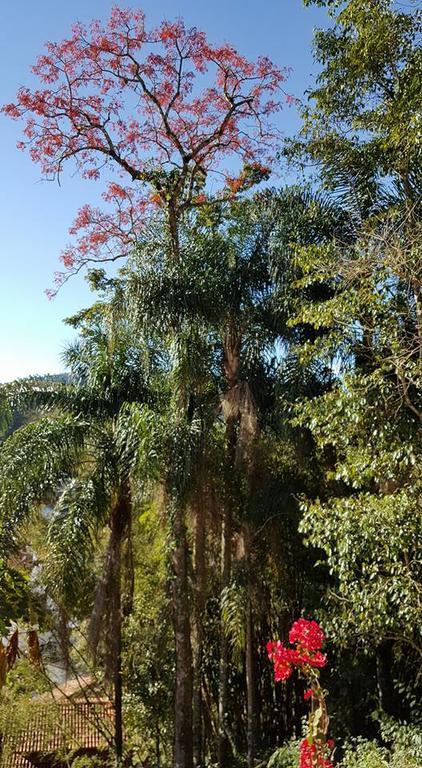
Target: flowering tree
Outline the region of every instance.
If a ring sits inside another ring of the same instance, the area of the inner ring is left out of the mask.
[[[71,229],[75,241],[61,254],[65,271],[57,274],[56,287],[90,261],[108,261],[127,256],[144,235],[146,222],[153,211],[160,211],[169,231],[169,256],[176,264],[183,257],[179,241],[180,222],[189,210],[231,199],[268,175],[274,155],[277,134],[270,119],[281,106],[282,85],[287,75],[264,56],[251,63],[229,45],[213,46],[197,28],[186,29],[182,21],[164,22],[155,29],[147,29],[143,11],[114,8],[105,26],[96,20],[88,27],[76,24],[69,38],[60,43],[51,43],[32,69],[41,82],[40,89],[20,88],[15,103],[4,106],[2,111],[16,119],[25,119],[24,138],[21,143],[48,178],[58,178],[69,161],[84,178],[96,179],[114,169],[116,178],[108,178],[104,198],[109,207],[106,211],[86,205],[81,208]],[[174,617],[176,660],[175,731],[175,765],[186,768],[192,765],[192,659],[189,620],[188,549],[184,509],[179,502],[171,516],[174,550],[171,557],[174,575]]]
[[[324,632],[316,622],[300,619],[293,624],[289,633],[289,641],[295,648],[287,648],[279,641],[271,641],[267,643],[267,655],[274,665],[274,676],[276,681],[286,681],[291,675],[295,667],[307,681],[309,686],[304,694],[305,700],[310,700],[311,704],[308,733],[300,745],[300,768],[332,768],[330,753],[334,745],[332,741],[327,739],[329,721],[325,699],[325,693],[320,684],[319,675],[319,670],[326,665],[327,657],[321,651],[325,638]]]
[[[105,168],[114,167],[120,179],[109,183],[103,197],[112,206],[109,213],[87,205],[81,208],[70,231],[77,239],[61,256],[66,272],[57,274],[57,288],[66,277],[91,260],[114,260],[129,253],[142,233],[147,216],[157,207],[164,209],[170,229],[173,257],[179,256],[178,221],[186,210],[212,202],[205,183],[213,175],[213,199],[229,199],[269,173],[277,134],[269,121],[270,116],[280,109],[282,86],[288,71],[279,69],[265,56],[251,64],[230,45],[215,46],[208,42],[204,33],[195,28],[187,29],[182,21],[164,22],[156,28],[147,30],[143,11],[115,7],[106,25],[94,20],[88,28],[79,23],[74,26],[71,37],[59,43],[49,43],[33,68],[43,86],[39,89],[20,88],[15,102],[4,106],[2,111],[13,118],[25,119],[24,138],[18,146],[29,149],[32,158],[48,178],[59,178],[65,164],[72,159],[83,178],[98,179]],[[237,160],[235,174],[229,176],[224,163],[230,158]]]

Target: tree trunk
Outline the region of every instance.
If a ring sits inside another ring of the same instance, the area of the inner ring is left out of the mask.
[[[385,640],[376,648],[376,661],[377,683],[380,707],[388,716],[397,717],[399,713],[398,700],[394,685],[392,672],[393,660],[393,641],[389,640]]]
[[[170,237],[172,249],[172,256],[174,261],[178,262],[180,258],[180,242],[179,238],[178,215],[174,201],[170,201],[168,209],[168,221],[169,225]]]
[[[203,637],[203,615],[205,604],[206,571],[205,562],[206,516],[206,495],[202,486],[195,500],[195,546],[194,555],[195,589],[194,621],[192,638],[193,652],[193,761],[195,768],[199,768],[203,763],[202,701],[202,669]]]
[[[171,525],[173,540],[173,550],[171,558],[173,573],[172,600],[176,663],[175,690],[174,741],[173,762],[174,768],[193,768],[193,668],[189,587],[189,552],[186,525],[186,509],[178,497],[173,503],[171,518]],[[168,220],[171,248],[171,259],[174,264],[178,263],[181,257],[179,232],[180,212],[177,207],[177,195],[173,195],[167,206]],[[179,399],[180,417],[188,406],[189,399],[185,390]]]
[[[229,741],[227,735],[227,722],[229,715],[228,680],[229,662],[229,643],[224,630],[224,625],[221,617],[220,624],[220,650],[219,683],[218,720],[218,760],[220,768],[224,768],[227,764],[229,757]],[[232,521],[230,508],[228,504],[223,513],[221,540],[221,592],[229,585],[231,576]]]
[[[255,757],[256,719],[255,673],[255,657],[254,650],[255,644],[252,601],[253,601],[253,588],[250,535],[249,531],[246,531],[245,540],[247,576],[247,594],[246,617],[246,676],[247,698],[247,762],[248,768],[253,768]]]
[[[116,766],[121,764],[123,755],[123,730],[122,707],[122,675],[121,664],[122,642],[122,586],[121,582],[122,576],[122,543],[127,527],[129,516],[129,505],[127,495],[123,494],[112,512],[109,554],[111,561],[111,571],[112,575],[110,597],[110,622],[111,664],[113,681],[115,717],[114,732]]]
[[[229,714],[229,687],[228,683],[229,663],[229,643],[224,630],[224,624],[221,616],[220,623],[220,654],[219,677],[218,726],[218,760],[220,768],[225,768],[229,762],[230,746],[227,731],[227,725]],[[238,383],[239,374],[241,339],[232,314],[228,319],[224,343],[223,367],[227,384],[227,393],[233,392]],[[221,593],[230,584],[232,563],[232,533],[233,523],[231,505],[236,488],[232,487],[227,495],[222,512],[221,553]],[[227,417],[226,428],[226,437],[228,453],[229,484],[233,484],[236,461],[237,432],[236,427],[236,417],[232,415]]]
[[[188,578],[188,545],[184,509],[178,500],[175,506],[173,523],[174,547],[172,558],[173,564],[173,621],[175,640],[176,668],[175,713],[174,730],[174,768],[193,768],[192,706],[193,685],[192,676],[192,659],[190,613]]]

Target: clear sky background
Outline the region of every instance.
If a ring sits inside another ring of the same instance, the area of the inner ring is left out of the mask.
[[[49,301],[43,292],[52,284],[54,271],[60,269],[59,254],[69,241],[68,229],[79,207],[86,202],[97,203],[103,190],[101,182],[87,182],[64,172],[60,188],[56,183],[41,181],[39,167],[33,164],[28,155],[15,148],[21,133],[21,124],[2,117],[0,151],[0,382],[37,373],[56,373],[63,370],[60,354],[73,333],[61,320],[94,301],[81,275],[75,277],[64,286],[54,300]],[[154,25],[162,20],[182,16],[187,24],[202,28],[213,42],[231,42],[243,54],[251,58],[266,54],[280,66],[291,66],[293,70],[285,89],[301,99],[316,75],[312,57],[311,44],[314,27],[328,25],[326,14],[316,8],[304,9],[301,0],[145,0],[122,0],[121,5],[144,8],[149,24]],[[14,0],[2,5],[0,20],[0,103],[12,102],[18,86],[35,84],[30,69],[46,40],[60,40],[67,36],[74,21],[86,22],[94,18],[106,18],[114,0]],[[299,125],[296,108],[286,107],[281,116],[281,124],[285,135],[293,134]]]

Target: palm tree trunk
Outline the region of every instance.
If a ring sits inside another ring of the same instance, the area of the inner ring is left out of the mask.
[[[193,689],[191,633],[189,590],[188,579],[188,544],[184,510],[181,502],[176,502],[173,523],[173,532],[175,540],[172,558],[173,564],[173,620],[175,640],[176,668],[175,714],[174,731],[174,768],[193,768],[192,704]]]
[[[173,504],[171,515],[171,528],[173,539],[173,550],[171,558],[173,572],[172,599],[176,667],[175,682],[175,702],[173,768],[193,768],[193,683],[191,629],[191,624],[188,574],[189,570],[189,551],[186,524],[186,511],[185,506],[178,497]],[[173,195],[167,206],[172,261],[177,264],[181,258],[179,233],[180,213],[177,208],[177,195]],[[186,409],[189,398],[185,390],[183,396],[179,393],[180,416]]]
[[[121,765],[123,754],[122,680],[122,546],[124,538],[127,532],[130,515],[130,506],[129,493],[126,488],[122,493],[112,512],[109,552],[112,577],[111,582],[110,602],[111,664],[113,680],[115,717],[114,734],[116,764]]]
[[[204,490],[202,486],[195,504],[195,550],[194,554],[195,560],[194,564],[195,578],[195,595],[194,618],[192,638],[193,652],[193,761],[195,768],[199,768],[203,763],[202,703],[202,673],[201,669],[203,648],[203,614],[205,603],[206,570],[205,565],[206,515],[206,502]]]
[[[255,757],[256,721],[255,669],[255,659],[254,648],[255,644],[252,601],[253,589],[250,532],[246,530],[245,541],[245,549],[247,573],[247,595],[246,618],[246,676],[247,698],[247,762],[248,768],[253,768]]]
[[[116,635],[115,642],[115,662],[114,685],[115,728],[115,744],[116,762],[118,766],[121,763],[123,754],[123,728],[122,705],[122,682],[121,661],[122,639],[121,610],[120,589],[119,593],[116,597],[116,609],[117,625],[115,628]]]
[[[224,624],[221,616],[220,621],[220,651],[219,684],[218,719],[219,726],[218,739],[218,759],[220,768],[224,768],[228,765],[230,747],[227,732],[227,725],[229,714],[229,686],[228,682],[229,666],[229,643],[225,633]],[[227,328],[224,340],[224,349],[223,366],[227,384],[227,393],[232,392],[237,385],[239,376],[241,339],[232,313],[228,319]],[[232,546],[233,524],[231,504],[231,498],[235,489],[231,488],[232,492],[228,494],[229,498],[224,505],[222,513],[221,550],[221,592],[230,585],[232,562]],[[226,435],[228,454],[229,473],[232,482],[236,464],[236,450],[237,440],[236,419],[233,415],[227,418]]]
[[[229,756],[229,741],[227,735],[227,722],[229,715],[229,688],[228,684],[229,662],[229,642],[225,632],[224,624],[221,617],[220,624],[220,649],[219,682],[218,721],[218,760],[220,768],[224,768],[227,764]],[[231,576],[232,548],[232,519],[230,506],[228,504],[223,513],[221,540],[221,592],[229,585]]]

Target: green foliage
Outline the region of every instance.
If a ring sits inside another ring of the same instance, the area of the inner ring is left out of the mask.
[[[166,540],[167,536],[166,526],[161,523],[159,506],[155,503],[145,507],[135,525],[134,550],[135,577],[133,610],[124,625],[124,678],[125,686],[124,709],[130,748],[138,760],[157,760],[169,757],[171,753],[174,658],[171,623],[169,613],[170,609],[167,592]]]
[[[302,530],[306,532],[313,545],[326,552],[326,562],[338,585],[332,593],[330,622],[331,635],[341,642],[350,642],[353,637],[370,639],[376,646],[379,639],[387,635],[419,645],[420,641],[418,630],[421,618],[419,603],[421,576],[420,563],[414,546],[422,535],[421,518],[417,513],[420,488],[411,488],[391,494],[377,496],[366,493],[307,505],[302,523]]]
[[[202,708],[202,740],[208,763],[215,763],[222,640],[229,639],[227,686],[230,706],[229,739],[235,762],[242,760],[253,719],[261,758],[300,729],[303,704],[300,680],[275,689],[263,649],[266,640],[284,635],[291,619],[319,612],[336,648],[333,664],[333,726],[339,736],[366,736],[344,747],[343,768],[416,768],[422,748],[416,727],[371,720],[371,711],[384,707],[380,650],[391,643],[390,678],[407,716],[417,719],[421,613],[421,563],[417,545],[421,537],[421,313],[419,87],[421,56],[417,36],[421,21],[416,8],[384,0],[304,0],[329,9],[333,26],[315,33],[315,57],[321,72],[306,109],[300,137],[287,145],[286,154],[300,163],[318,164],[322,185],[335,191],[331,196],[307,187],[265,191],[239,203],[203,205],[180,222],[178,261],[161,215],[149,223],[126,267],[112,280],[97,268],[88,277],[100,300],[68,320],[80,335],[65,355],[72,376],[67,381],[31,380],[2,387],[0,430],[13,431],[0,446],[1,542],[5,555],[26,539],[42,560],[41,579],[58,604],[65,603],[72,621],[86,619],[94,602],[92,635],[101,640],[97,661],[107,667],[107,641],[114,637],[108,606],[118,552],[122,557],[124,719],[127,743],[135,762],[171,764],[175,667],[172,594],[175,572],[185,579],[183,599],[191,622],[196,681]],[[0,596],[3,626],[26,612],[26,579],[2,561]],[[231,575],[221,591],[221,525],[231,519]],[[287,742],[270,757],[268,768],[296,768],[299,743]],[[22,681],[11,675],[11,689],[23,697],[32,691],[28,670],[20,665]],[[52,506],[35,532],[28,527],[44,504]],[[120,531],[110,523],[127,504],[130,510]],[[67,756],[75,768],[93,766],[91,758]],[[247,689],[246,659],[252,660],[252,688]],[[254,696],[261,703],[250,718],[247,709]]]
[[[297,404],[295,424],[309,427],[312,433],[322,462],[325,466],[326,488],[317,500],[304,505],[305,515],[301,526],[310,542],[325,552],[329,569],[336,581],[331,600],[333,629],[337,638],[355,636],[376,641],[383,633],[419,646],[421,570],[415,547],[421,533],[419,507],[421,484],[420,464],[421,446],[418,417],[420,409],[419,329],[415,302],[407,286],[419,278],[417,268],[409,259],[404,275],[401,260],[394,259],[390,241],[380,240],[376,250],[371,236],[364,234],[350,255],[335,241],[329,248],[302,249],[298,258],[305,276],[298,282],[303,286],[330,279],[334,287],[332,298],[318,302],[306,301],[300,306],[296,322],[306,322],[324,330],[324,335],[313,343],[302,344],[299,354],[303,360],[333,360],[337,375],[330,392]]]
[[[55,418],[45,417],[39,421],[22,426],[7,439],[0,449],[0,506],[2,517],[1,539],[3,550],[7,551],[15,543],[20,526],[27,520],[31,512],[42,502],[47,503],[60,485],[66,478],[81,450],[86,424],[76,416],[63,415]]]
[[[420,102],[421,49],[419,43],[421,19],[417,4],[397,4],[390,0],[350,0],[346,2],[319,2],[315,4],[331,6],[335,20],[334,26],[316,31],[314,43],[314,55],[321,68],[316,87],[310,93],[310,104],[303,111],[304,124],[299,141],[293,149],[323,164],[322,172],[329,184],[337,184],[339,178],[358,173],[369,179],[376,177],[378,173],[395,178],[408,194],[412,191],[413,177],[420,167],[420,143],[418,117]],[[417,186],[413,197],[418,198]]]
[[[27,576],[23,573],[15,568],[9,567],[0,559],[0,637],[3,637],[8,631],[11,622],[27,617],[29,588]]]
[[[104,494],[104,488],[96,476],[85,479],[71,479],[62,491],[56,504],[48,526],[47,547],[47,559],[44,576],[49,593],[69,606],[75,603],[81,589],[89,579],[93,553],[102,527],[106,524],[109,500]]]
[[[389,746],[381,746],[377,741],[370,741],[360,738],[346,744],[344,750],[344,756],[340,763],[341,768],[420,768],[421,764],[422,732],[420,727],[390,723],[382,728],[383,739]]]
[[[72,758],[71,754],[70,756],[67,756],[68,765],[72,768],[103,768],[109,764],[105,762],[104,756],[88,755],[78,755]],[[113,764],[111,758],[109,762],[110,767]]]
[[[275,751],[271,756],[267,764],[267,768],[296,768],[299,761],[299,746],[300,742],[291,740]]]
[[[246,585],[239,578],[223,590],[221,598],[221,606],[224,629],[232,647],[234,660],[238,662],[242,659],[245,648],[246,640],[246,621],[247,599]]]

